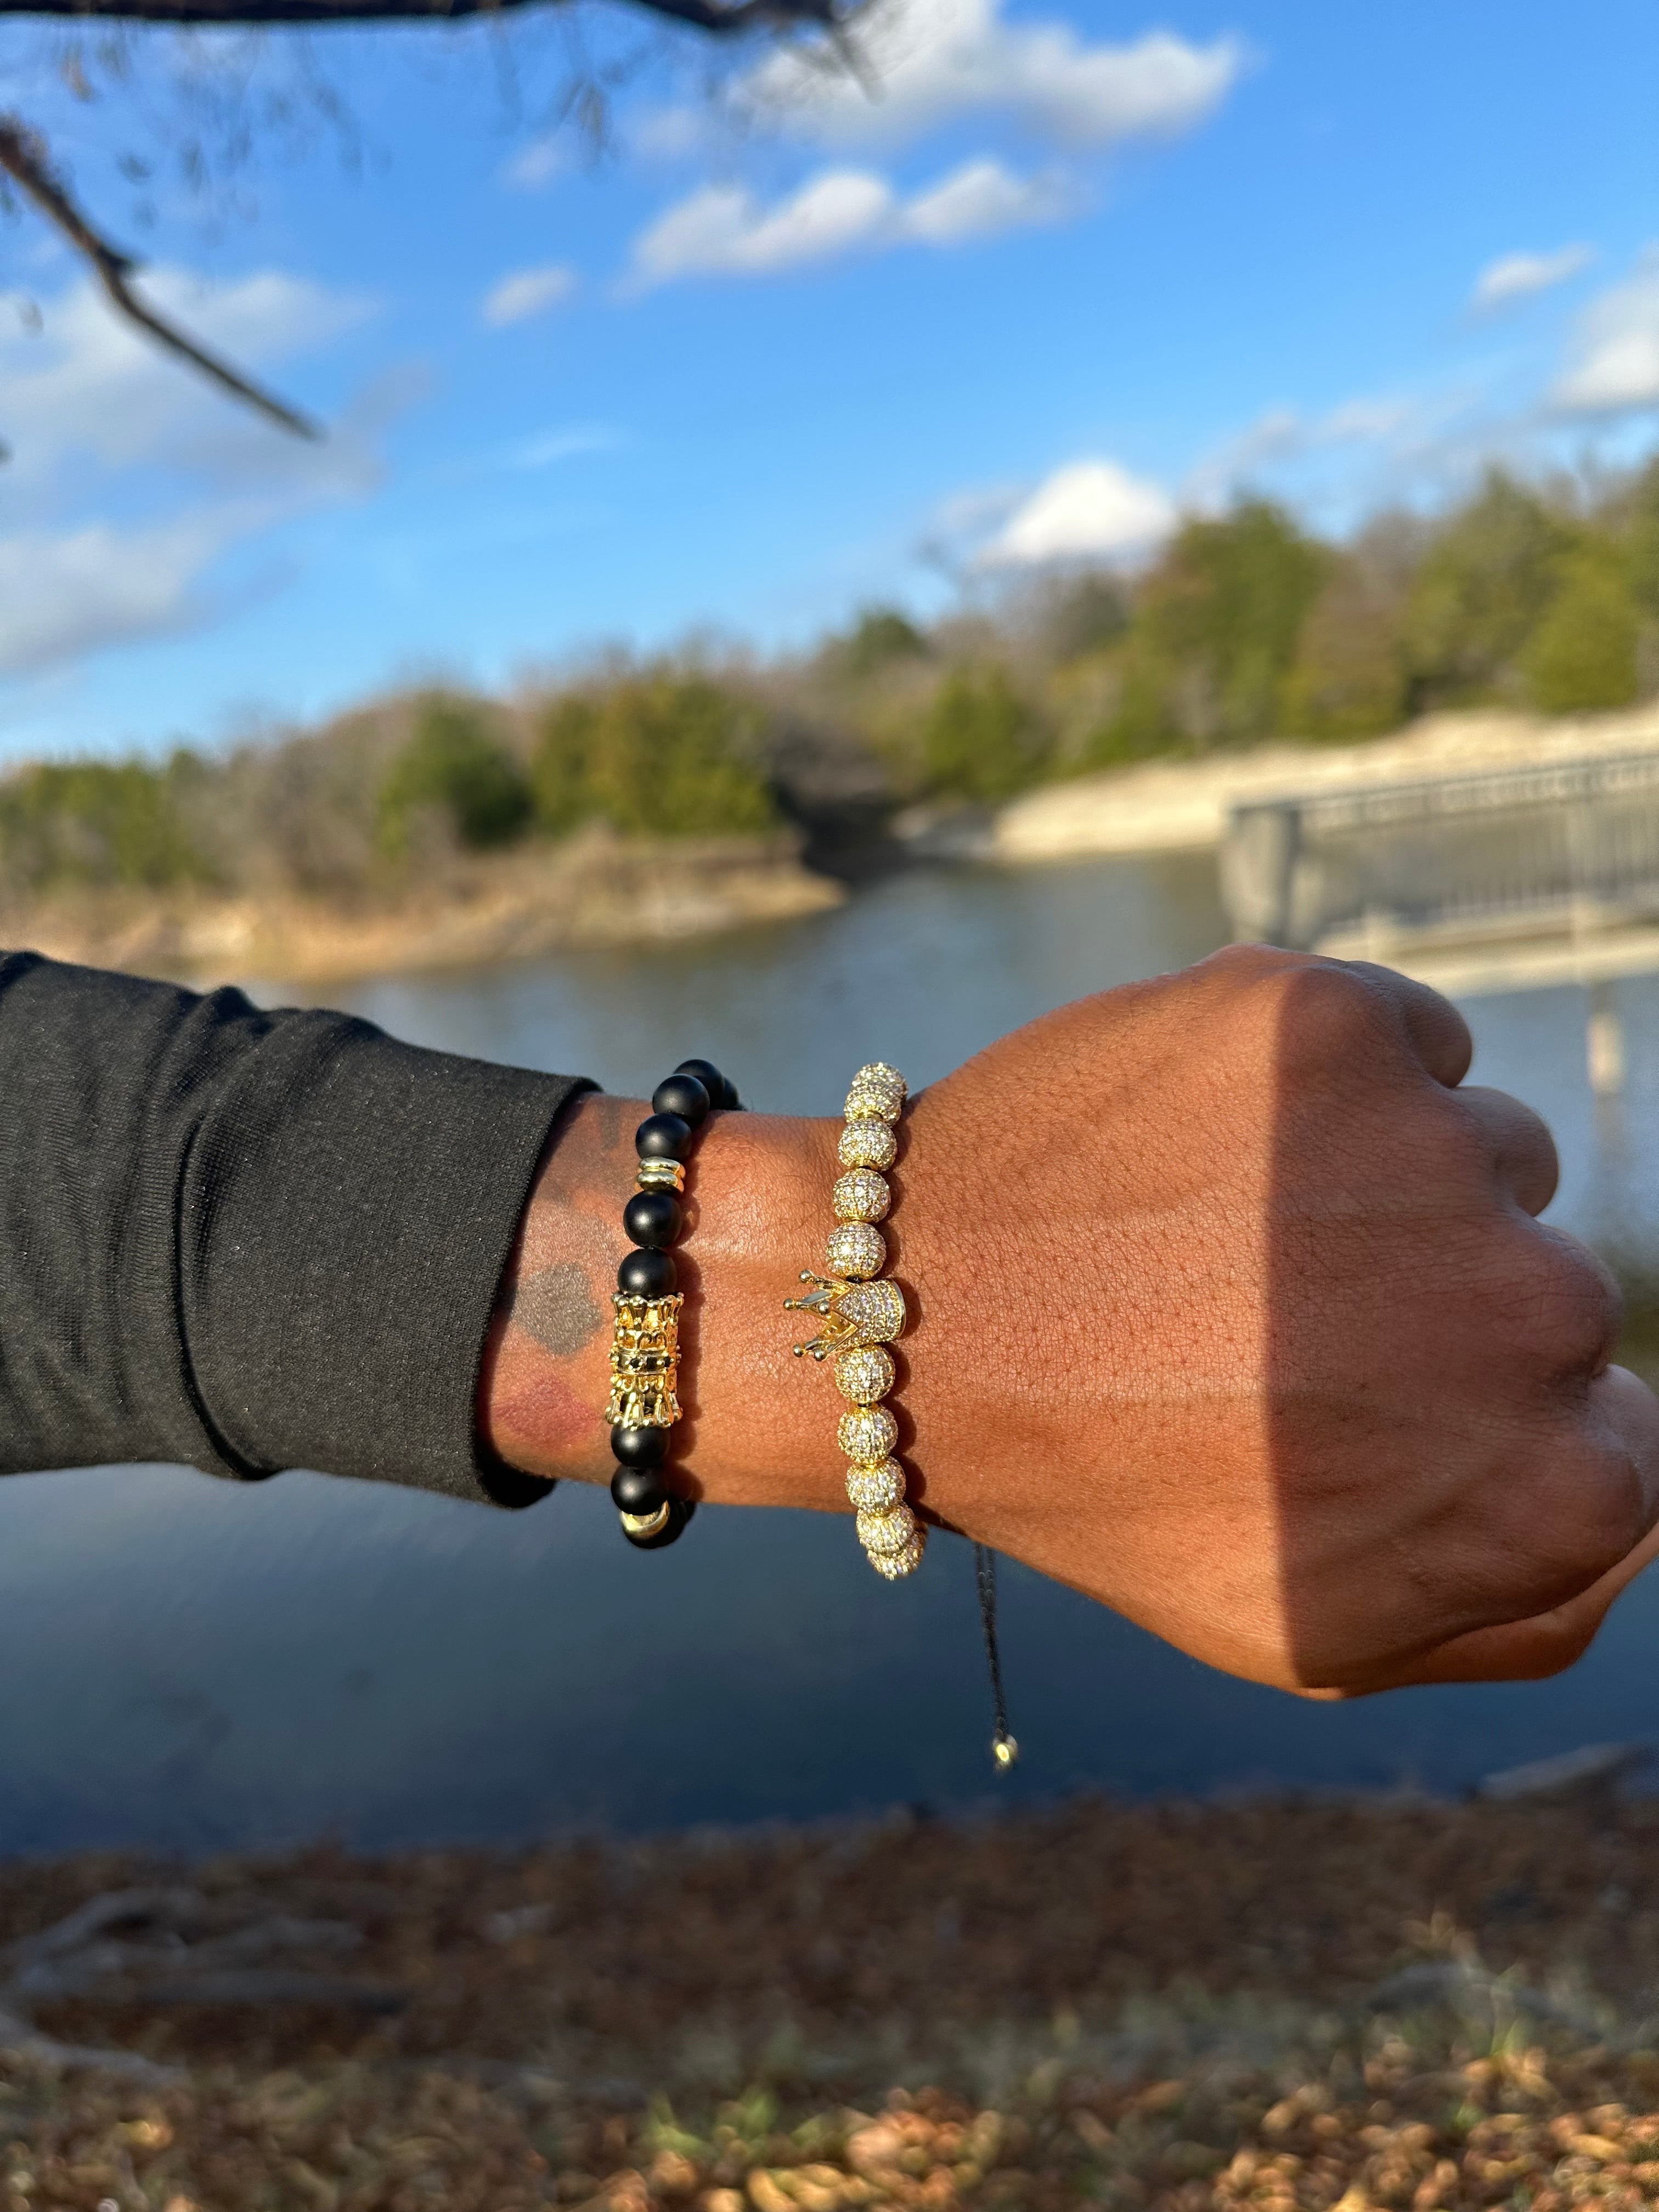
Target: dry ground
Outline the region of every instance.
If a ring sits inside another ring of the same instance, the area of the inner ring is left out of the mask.
[[[12,2054],[0,2060],[0,2209],[506,2212],[558,2203],[632,2212],[836,2212],[841,2206],[1226,2209],[1529,2206],[1659,2201],[1659,1803],[1619,1807],[1076,1806],[967,1826],[906,1819],[865,1828],[356,1862],[334,1854],[179,1870],[98,1858],[0,1874],[1,2004],[13,2014]],[[151,2070],[112,2075],[68,2045],[119,2052]]]

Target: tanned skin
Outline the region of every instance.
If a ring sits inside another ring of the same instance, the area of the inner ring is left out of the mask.
[[[1086,1592],[1214,1666],[1309,1695],[1345,1695],[1408,1682],[1547,1674],[1579,1656],[1617,1594],[1659,1547],[1659,1402],[1609,1358],[1619,1310],[1606,1273],[1580,1245],[1536,1221],[1557,1181],[1549,1133],[1518,1101],[1464,1085],[1471,1048],[1462,1018],[1437,995],[1377,968],[1243,947],[1182,973],[1081,1001],[1015,1033],[915,1098],[903,1121],[887,1243],[912,1319],[897,1353],[901,1450],[920,1509]],[[847,1511],[830,1377],[790,1353],[804,1318],[781,1310],[803,1267],[821,1264],[839,1122],[741,1114],[712,1117],[688,1173],[676,1486],[701,1499]],[[612,1469],[604,1419],[611,1297],[643,1103],[589,1096],[571,1107],[540,1170],[492,1326],[481,1386],[481,1427],[501,1457],[532,1474],[605,1481]]]

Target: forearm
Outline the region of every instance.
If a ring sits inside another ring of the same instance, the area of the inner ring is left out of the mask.
[[[480,1457],[473,1414],[479,1348],[538,1153],[573,1085],[565,1079],[415,1049],[346,1016],[319,1011],[262,1012],[230,990],[204,997],[170,986],[13,955],[0,957],[0,1469],[11,1471],[125,1460],[179,1460],[221,1474],[261,1475],[290,1465],[406,1483],[480,1500],[500,1493],[494,1468]]]
[[[684,1232],[674,1250],[684,1291],[679,1392],[684,1414],[674,1434],[675,1486],[689,1496],[720,1502],[846,1510],[835,1435],[836,1401],[817,1373],[802,1373],[782,1305],[802,1267],[817,1258],[828,1224],[827,1193],[835,1171],[836,1123],[744,1113],[715,1115],[702,1133],[687,1173]],[[646,1102],[590,1095],[575,1102],[563,1117],[538,1175],[486,1346],[480,1389],[480,1428],[492,1449],[511,1465],[536,1474],[605,1482],[613,1470],[605,1418],[616,1267],[628,1249],[620,1218],[635,1180],[634,1130],[651,1109]]]

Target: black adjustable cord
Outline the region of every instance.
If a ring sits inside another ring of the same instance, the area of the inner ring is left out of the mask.
[[[975,1541],[973,1547],[978,1598],[994,1705],[994,1731],[992,1747],[994,1759],[1000,1771],[1008,1771],[1018,1760],[1018,1747],[1008,1728],[997,1629],[996,1553],[988,1547]]]

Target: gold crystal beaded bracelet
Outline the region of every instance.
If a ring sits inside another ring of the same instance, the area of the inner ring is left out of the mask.
[[[796,1356],[833,1357],[836,1386],[852,1404],[838,1425],[838,1441],[848,1457],[847,1494],[856,1512],[856,1531],[873,1568],[890,1581],[908,1576],[922,1560],[927,1533],[905,1501],[906,1474],[893,1455],[898,1425],[884,1401],[895,1383],[895,1365],[886,1346],[900,1337],[908,1317],[899,1285],[880,1276],[886,1261],[886,1243],[878,1225],[888,1214],[891,1194],[884,1173],[896,1157],[895,1127],[903,1109],[908,1089],[899,1072],[879,1061],[860,1068],[848,1094],[837,1158],[842,1170],[830,1192],[836,1224],[826,1245],[826,1275],[804,1269],[799,1279],[813,1286],[806,1295],[786,1301],[786,1310],[811,1311],[823,1318],[819,1335],[793,1347]]]

